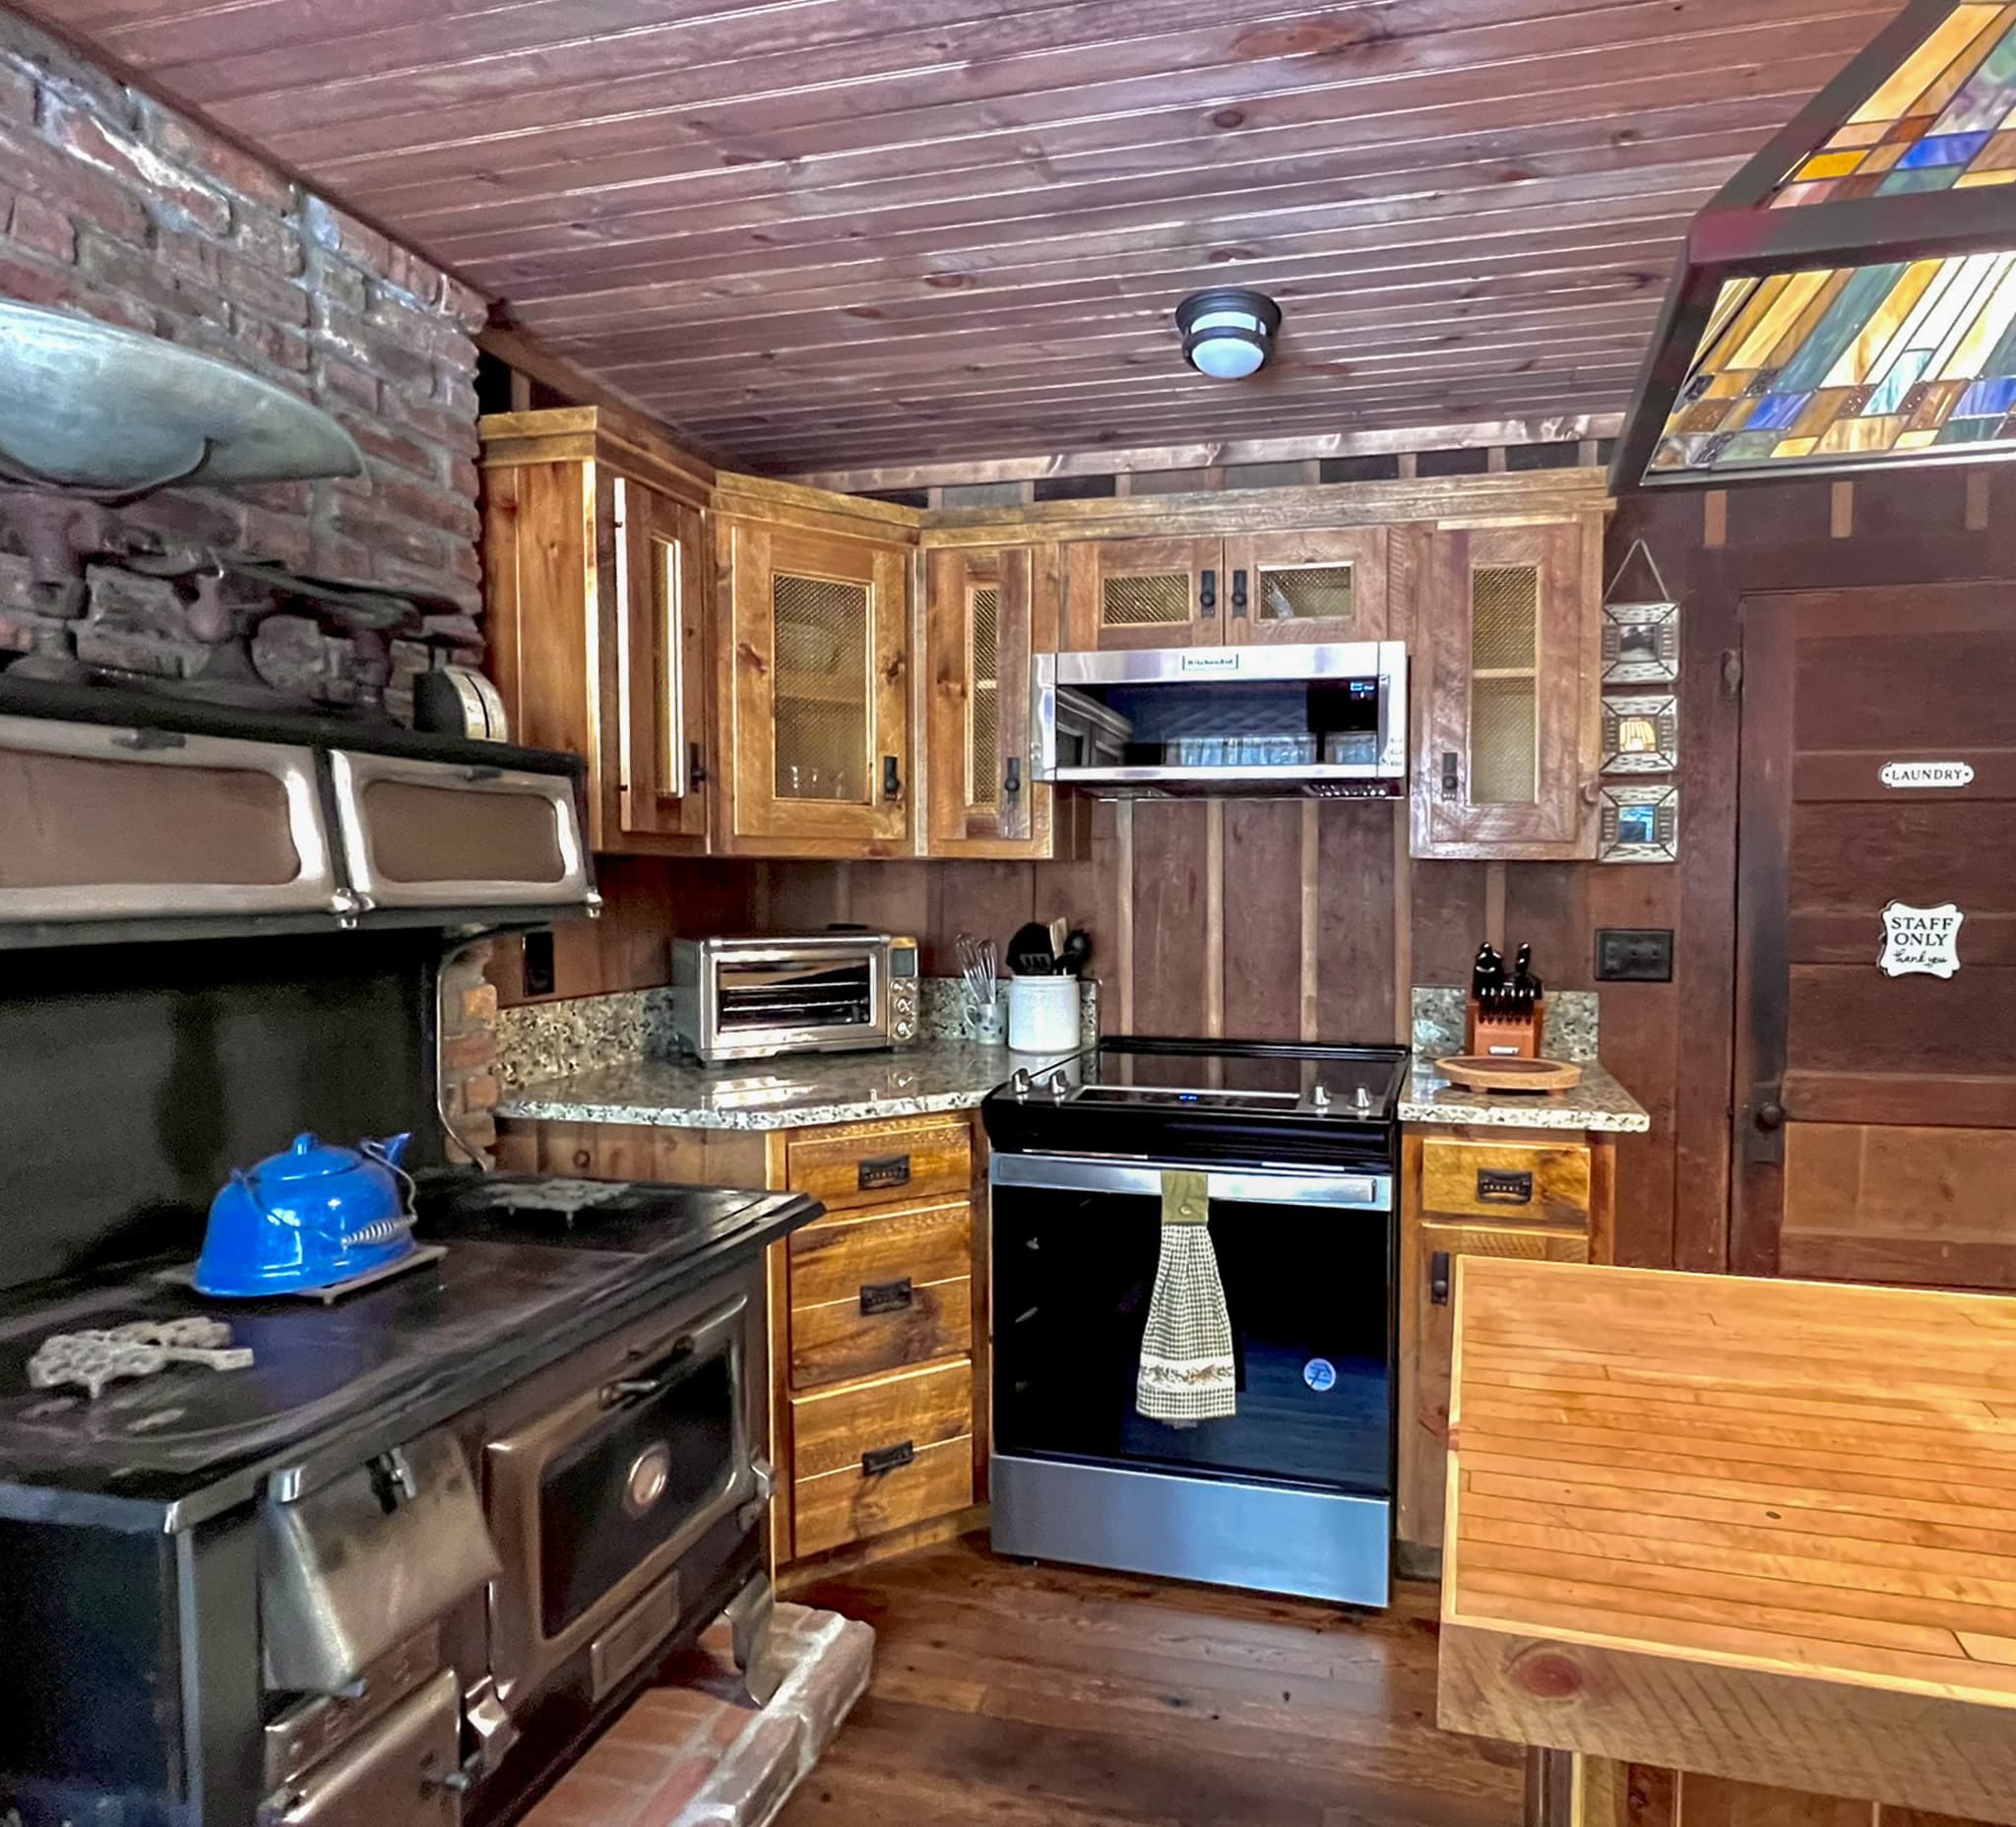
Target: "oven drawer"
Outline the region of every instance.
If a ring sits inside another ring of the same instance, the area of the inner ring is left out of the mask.
[[[964,1117],[908,1122],[850,1125],[792,1140],[787,1146],[787,1188],[816,1198],[831,1211],[946,1196],[966,1197],[971,1191],[972,1150],[970,1125]]]
[[[793,1234],[789,1244],[791,1383],[798,1390],[969,1353],[972,1346],[972,1208],[962,1202],[824,1220]]]
[[[864,1456],[881,1454],[887,1457],[906,1445],[918,1452],[972,1436],[974,1405],[974,1371],[970,1358],[883,1376],[870,1382],[792,1398],[792,1478],[799,1482],[850,1470],[859,1473]]]
[[[1422,1140],[1422,1210],[1431,1214],[1537,1224],[1587,1225],[1591,1209],[1592,1150],[1582,1143],[1481,1143],[1458,1138],[1430,1136]]]
[[[962,1510],[974,1500],[973,1443],[970,1431],[936,1443],[925,1442],[922,1419],[900,1422],[885,1419],[878,1424],[864,1424],[848,1444],[859,1449],[835,1472],[797,1479],[793,1487],[793,1553],[802,1557]],[[945,1366],[966,1377],[970,1399],[971,1365]],[[803,1414],[794,1400],[794,1416]]]

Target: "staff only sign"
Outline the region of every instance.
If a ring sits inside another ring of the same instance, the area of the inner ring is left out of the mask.
[[[1960,968],[1958,937],[1965,915],[1953,903],[1924,909],[1893,900],[1882,912],[1885,939],[1878,966],[1886,976],[1928,975],[1950,979]]]

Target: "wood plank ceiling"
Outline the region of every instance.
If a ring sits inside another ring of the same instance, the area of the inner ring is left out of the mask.
[[[1609,413],[1622,410],[1687,220],[1742,159],[1901,8],[1898,0],[43,0],[51,18],[501,298],[550,346],[712,449],[753,469],[795,472]],[[1278,360],[1257,380],[1228,388],[1184,368],[1169,313],[1186,290],[1215,282],[1257,284],[1288,313]]]

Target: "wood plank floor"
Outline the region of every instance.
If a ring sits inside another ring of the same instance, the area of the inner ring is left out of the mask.
[[[1441,1733],[1434,1728],[1435,1589],[1402,1584],[1394,1609],[1380,1614],[1053,1566],[1027,1567],[991,1556],[980,1535],[794,1592],[791,1598],[870,1621],[878,1632],[875,1680],[825,1758],[780,1816],[779,1827],[885,1827],[914,1820],[941,1827],[1096,1827],[1159,1823],[1194,1827],[1519,1827],[1524,1765],[1513,1748]]]

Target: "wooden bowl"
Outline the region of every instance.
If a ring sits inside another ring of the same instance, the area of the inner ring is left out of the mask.
[[[1459,1055],[1436,1060],[1434,1069],[1443,1078],[1466,1089],[1495,1093],[1547,1093],[1572,1089],[1583,1081],[1583,1068],[1578,1064],[1540,1058],[1536,1059]]]

